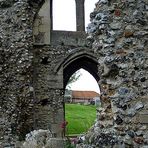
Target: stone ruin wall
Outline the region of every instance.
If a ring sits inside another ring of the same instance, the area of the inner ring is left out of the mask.
[[[111,108],[112,112],[109,111],[110,106],[103,109],[98,110],[98,120],[91,132],[88,134],[88,138],[91,144],[94,143],[98,146],[108,143],[109,145],[109,140],[110,135],[104,135],[105,131],[107,134],[109,131],[113,134],[118,135],[118,140],[126,143],[126,147],[141,147],[144,145],[148,145],[148,131],[147,133],[148,125],[148,58],[148,43],[147,39],[148,35],[148,1],[142,0],[109,1],[105,0],[106,1],[100,0],[96,5],[95,11],[90,14],[91,22],[88,26],[88,32],[89,36],[87,38],[92,46],[92,49],[98,58],[98,66],[99,74],[100,78],[99,85],[101,89],[102,100],[111,100]],[[110,144],[114,143],[115,139],[110,138]],[[100,133],[103,131],[102,136]],[[102,144],[102,140],[104,139]]]
[[[30,131],[27,124],[31,124],[27,122],[29,117],[28,113],[32,110],[33,103],[32,82],[32,74],[33,70],[32,67],[33,51],[32,53],[33,45],[32,28],[35,14],[39,8],[39,5],[41,5],[41,0],[37,1],[33,0],[29,1],[25,0],[1,0],[0,3],[0,62],[0,145],[3,146],[13,147],[15,139],[17,139],[16,135],[20,135],[22,133],[27,130]],[[29,121],[32,123],[34,121]]]
[[[98,73],[100,80],[98,83],[101,89],[101,99],[104,101],[103,108],[97,111],[97,122],[86,136],[88,143],[87,145],[93,146],[114,145],[118,143],[120,146],[125,143],[127,147],[143,147],[148,145],[148,91],[148,54],[147,50],[148,24],[148,4],[147,0],[131,0],[117,1],[99,0],[94,11],[90,14],[91,22],[88,26],[87,48],[91,49],[91,52],[97,57],[98,63]],[[53,70],[60,61],[69,55],[70,49],[76,47],[56,46],[33,46],[32,25],[33,27],[34,16],[39,9],[41,5],[40,1],[11,0],[5,1],[0,1],[0,16],[1,20],[0,33],[0,87],[1,91],[0,108],[0,143],[12,147],[18,135],[23,132],[29,132],[34,127],[38,128],[42,126],[46,128],[50,128],[48,123],[52,122],[50,118],[52,115],[51,109],[58,109],[60,114],[55,117],[61,117],[63,109],[61,105],[63,100],[63,73],[62,69],[56,74]],[[38,102],[41,102],[40,97],[43,100],[49,98],[47,104],[51,106],[50,110],[46,105],[41,106]],[[48,85],[47,80],[49,80],[51,85]],[[57,104],[57,97],[58,96],[59,101]]]

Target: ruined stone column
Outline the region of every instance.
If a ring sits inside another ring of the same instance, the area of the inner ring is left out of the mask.
[[[77,27],[76,25],[77,31],[85,31],[85,16],[84,5],[84,1],[86,0],[75,0],[76,2],[76,23]]]

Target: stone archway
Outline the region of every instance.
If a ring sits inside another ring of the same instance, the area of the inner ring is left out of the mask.
[[[24,128],[28,130],[43,128],[57,130],[62,119],[58,119],[54,117],[63,117],[62,103],[63,99],[63,68],[55,72],[55,67],[71,54],[73,50],[77,51],[86,48],[86,54],[82,57],[82,61],[91,61],[87,54],[91,52],[97,57],[98,63],[98,73],[100,77],[100,86],[103,93],[101,98],[106,102],[111,101],[111,106],[113,110],[113,123],[106,126],[102,123],[98,122],[95,126],[93,131],[96,135],[93,137],[101,138],[98,135],[100,128],[110,131],[115,131],[116,137],[127,145],[140,147],[148,145],[147,127],[148,123],[148,94],[147,90],[148,78],[147,67],[148,63],[147,54],[148,56],[147,47],[147,0],[110,1],[106,0],[104,1],[100,0],[96,5],[95,11],[91,14],[91,22],[88,28],[90,51],[87,49],[88,45],[86,39],[87,35],[83,32],[55,32],[51,31],[51,44],[37,44],[33,46],[32,28],[34,16],[43,3],[43,0],[37,1],[33,0],[23,1],[24,0],[16,1],[0,1],[1,25],[2,34],[0,38],[0,59],[1,69],[0,78],[2,83],[0,83],[1,93],[1,98],[0,117],[1,121],[0,134],[2,146],[13,147],[17,136],[22,132],[25,134]],[[106,105],[106,111],[110,110],[110,106]],[[104,114],[100,112],[103,120],[104,120]],[[82,28],[84,22],[79,22]],[[75,59],[80,65],[81,61]],[[72,66],[67,66],[68,70]],[[69,79],[65,75],[65,80]],[[92,146],[95,141],[91,141]],[[110,145],[110,141],[106,144]],[[105,114],[110,118],[110,115]],[[33,122],[35,125],[31,126]]]
[[[97,59],[94,54],[89,51],[88,49],[84,49],[83,51],[83,49],[79,51],[76,51],[70,55],[66,59],[63,63],[63,79],[64,93],[65,91],[65,90],[67,83],[69,80],[69,79],[72,75],[73,74],[78,70],[82,68],[83,69],[89,72],[93,77],[96,81],[97,82],[99,81],[98,70],[98,66]],[[66,120],[66,116],[65,111],[66,113],[65,104],[65,98],[63,103],[64,109],[64,117]],[[84,124],[82,123],[80,122],[80,124]],[[86,84],[89,85],[89,84],[90,83]],[[83,117],[84,118],[87,116]],[[89,126],[91,126],[90,124]],[[97,116],[96,117],[97,119]],[[77,120],[78,122],[78,119]]]
[[[82,50],[79,54],[79,52],[73,53],[73,55],[66,60],[63,65],[64,71],[63,69],[64,85],[64,89],[71,75],[79,69],[82,68],[88,71],[96,80],[98,83],[99,79],[97,65],[98,64],[96,58],[93,54],[89,54],[89,52],[83,51]]]
[[[98,74],[98,59],[94,53],[88,48],[84,47],[71,49],[67,49],[67,47],[63,48],[63,46],[59,47],[61,46],[56,47],[56,49],[54,53],[53,52],[54,47],[48,47],[48,46],[41,49],[36,49],[35,60],[34,66],[35,65],[39,65],[34,69],[36,69],[34,75],[34,86],[36,99],[37,105],[36,103],[35,120],[36,124],[35,129],[42,128],[42,129],[46,129],[50,128],[50,129],[55,135],[55,136],[59,137],[61,136],[61,132],[60,125],[64,120],[64,110],[63,106],[64,100],[64,96],[65,87],[71,75],[77,70],[81,68],[82,68],[88,71],[95,78],[97,82],[101,79],[100,78]],[[101,103],[103,104],[107,111],[111,110],[111,103],[106,96],[105,98],[104,96]],[[103,85],[103,89],[106,91],[107,86]],[[62,58],[61,56],[61,52],[64,53]],[[73,51],[71,52],[68,51]]]
[[[85,69],[86,70],[95,78],[98,83],[99,79],[99,78],[97,70],[98,70],[97,59],[94,54],[89,50],[91,49],[85,48],[77,48],[72,50],[74,51],[69,54],[65,55],[65,57],[57,63],[57,65],[54,70],[55,74],[59,74],[61,73],[63,75],[59,75],[63,81],[63,94],[65,91],[65,87],[71,75],[76,71],[81,68]],[[63,97],[63,107],[64,107],[64,99]],[[65,112],[65,108],[64,108],[63,109],[63,113]],[[63,118],[64,120],[64,117]]]

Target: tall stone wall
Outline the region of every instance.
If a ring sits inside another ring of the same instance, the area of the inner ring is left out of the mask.
[[[148,1],[144,0],[133,0],[117,1],[99,0],[94,11],[90,14],[91,22],[88,26],[87,30],[89,35],[87,39],[89,40],[91,46],[93,51],[97,54],[98,58],[98,69],[100,78],[99,85],[101,89],[101,95],[102,99],[107,102],[111,102],[111,105],[108,104],[105,108],[98,110],[98,120],[86,137],[88,143],[91,146],[97,147],[102,146],[116,145],[126,147],[147,147],[148,145],[148,90],[148,44],[147,40],[148,34]]]
[[[33,52],[32,54],[33,44],[32,29],[34,16],[38,9],[41,4],[41,0],[37,1],[33,0],[34,1],[20,0],[1,0],[0,3],[0,62],[0,147],[6,146],[9,147],[14,147],[15,140],[20,134],[20,139],[23,135],[21,134],[30,131],[28,124],[31,125],[28,121],[29,117],[29,113],[32,108],[33,104],[32,81],[32,66]]]
[[[54,70],[57,65],[59,60],[63,58],[65,55],[64,51],[60,48],[56,48],[48,46],[40,46],[35,48],[34,55],[34,66],[35,64],[34,71],[34,86],[36,99],[36,103],[35,120],[36,120],[35,124],[36,124],[35,128],[40,129],[48,129],[48,128],[52,131],[55,136],[61,136],[60,125],[63,121],[64,120],[63,99],[63,73],[62,71],[56,72]]]

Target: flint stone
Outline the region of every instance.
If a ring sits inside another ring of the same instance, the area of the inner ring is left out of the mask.
[[[89,35],[87,38],[87,40],[93,42],[94,40],[92,35]]]
[[[99,2],[97,3],[102,4],[107,4],[108,2],[108,0],[99,0]]]
[[[141,144],[144,142],[144,138],[142,137],[135,137],[134,140],[136,143]]]
[[[139,116],[140,120],[139,118],[140,123],[144,123],[148,124],[148,112],[146,111],[145,112],[141,112],[139,115],[141,116]]]
[[[90,23],[89,25],[88,23],[87,32],[88,33],[94,33],[96,31],[97,27],[97,26],[92,23]]]
[[[134,138],[135,134],[134,131],[128,131],[127,134],[132,138]]]
[[[137,20],[136,23],[140,23],[139,24],[144,26],[145,24],[146,26],[146,20],[145,20],[141,18]]]
[[[135,106],[135,110],[138,110],[144,107],[143,103],[140,101],[138,102],[137,102]]]
[[[108,16],[103,13],[98,13],[95,18],[97,20],[99,20],[101,24],[106,22],[108,18]]]
[[[124,34],[125,37],[129,37],[133,36],[133,32],[129,31],[125,31]]]
[[[135,116],[136,112],[134,108],[130,108],[127,112],[128,116],[132,117]]]
[[[132,3],[136,1],[134,0],[128,0],[128,2]]]
[[[99,30],[103,30],[106,29],[106,25],[105,24],[101,24],[100,26],[99,24]]]
[[[144,125],[138,129],[142,130],[146,130],[148,128],[146,127],[148,126]],[[147,132],[147,134],[148,134],[148,133]]]
[[[112,31],[108,31],[108,33],[110,37],[113,37],[117,34],[115,32],[111,30]]]
[[[109,38],[103,41],[106,43],[111,44],[115,42],[115,38]]]
[[[122,87],[118,89],[118,94],[121,95],[125,95],[129,93],[129,89],[124,87]]]
[[[145,109],[147,109],[148,111],[148,103],[147,103],[144,105]]]
[[[29,88],[30,92],[33,92],[34,90],[34,88],[30,86]]]
[[[90,18],[93,19],[94,19],[97,13],[97,11],[92,12],[90,14]]]
[[[129,31],[133,30],[133,29],[132,25],[127,25],[125,28],[125,30]]]
[[[148,131],[146,131],[145,133],[144,131],[144,136],[142,136],[146,139],[148,139]]]
[[[52,133],[48,130],[43,130],[39,129],[41,130],[35,130],[26,135],[25,142],[23,144],[22,148],[27,148],[32,146],[33,148],[33,146],[36,147],[43,147],[46,141],[47,140],[51,138],[52,137]]]
[[[133,143],[131,137],[128,135],[126,135],[124,139],[124,142],[129,145],[132,145]]]
[[[132,39],[130,38],[126,38],[124,41],[125,45],[131,43],[132,43]],[[130,34],[124,37],[129,37],[133,35],[131,34]]]
[[[0,0],[0,8],[7,8],[12,6],[12,2],[14,1],[11,0]]]
[[[141,36],[148,35],[148,31],[138,31],[140,32],[136,32],[135,31],[134,36]]]
[[[141,131],[137,131],[136,134],[138,136],[142,136],[143,135],[143,131],[139,130]]]
[[[94,50],[95,51],[100,50],[101,49],[103,45],[102,44],[98,42],[94,42],[92,46],[92,47]]]
[[[123,123],[123,120],[122,119],[118,114],[115,120],[115,123],[118,125]]]
[[[116,30],[122,29],[121,28],[121,23],[116,22],[112,22],[110,25],[111,29]]]

